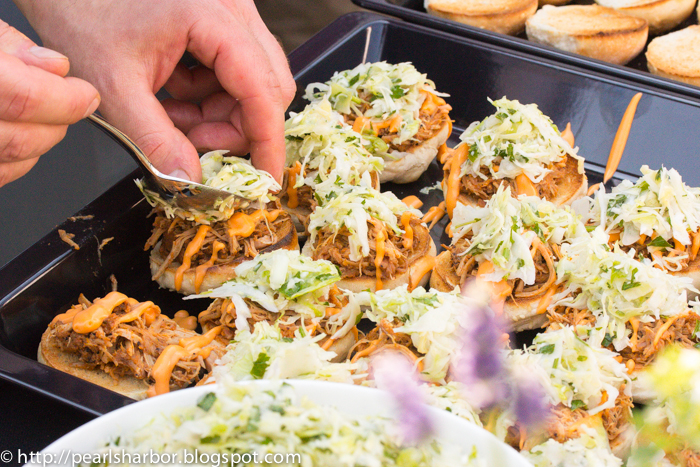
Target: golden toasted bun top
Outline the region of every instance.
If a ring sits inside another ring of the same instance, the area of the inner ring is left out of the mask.
[[[700,25],[693,25],[685,29],[662,36],[653,39],[648,46],[646,54],[647,60],[659,69],[665,72],[683,77],[700,77]]]
[[[658,4],[667,3],[677,3],[677,0],[596,0],[596,3],[600,4],[601,6],[619,9],[625,9]]]
[[[557,7],[546,5],[528,20],[528,24],[535,25],[540,28],[545,27],[575,36],[594,36],[609,35],[637,31],[647,28],[647,21],[643,19],[629,16],[611,9],[595,5],[573,5]]]
[[[479,15],[495,15],[506,14],[529,8],[537,0],[427,0],[426,5],[433,9],[441,11],[445,11],[457,14],[474,16]]]

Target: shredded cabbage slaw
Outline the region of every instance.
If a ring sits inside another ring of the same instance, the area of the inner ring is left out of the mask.
[[[496,108],[496,112],[480,122],[473,122],[460,136],[461,144],[469,145],[469,156],[462,166],[460,176],[470,175],[484,179],[512,179],[523,173],[534,183],[539,183],[551,170],[548,165],[562,161],[567,155],[579,160],[578,172],[583,174],[583,158],[577,155],[577,148],[572,148],[562,137],[556,125],[533,104],[524,105],[517,101],[504,98],[495,101],[489,100]],[[488,176],[481,173],[481,167],[486,167],[489,172]]]
[[[239,157],[225,156],[229,151],[212,151],[203,155],[200,160],[202,168],[202,184],[231,193],[232,197],[222,200],[218,200],[213,209],[205,211],[193,210],[185,210],[162,198],[156,193],[146,189],[140,180],[136,180],[137,185],[150,205],[162,207],[168,218],[176,216],[203,224],[208,224],[230,218],[241,207],[237,199],[243,198],[253,204],[263,205],[275,199],[274,192],[278,192],[282,188],[269,173],[257,169],[247,160]]]

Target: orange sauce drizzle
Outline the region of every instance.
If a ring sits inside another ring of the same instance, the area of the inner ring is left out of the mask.
[[[469,149],[467,144],[463,144],[455,149],[451,163],[450,169],[447,182],[447,187],[445,199],[447,212],[451,219],[458,198],[459,193],[460,179],[461,165],[466,161]]]
[[[534,185],[530,179],[523,173],[515,176],[516,190],[516,195],[518,196],[522,195],[531,196],[538,196],[538,193]]]
[[[136,307],[118,319],[118,323],[124,323],[134,321],[142,315],[144,315],[145,325],[150,326],[161,312],[160,308],[150,301],[136,304]]]
[[[427,224],[430,221],[429,230],[433,228],[433,227],[445,214],[445,203],[443,200],[439,205],[431,207],[422,219],[422,222]]]
[[[229,236],[237,236],[242,238],[246,238],[252,235],[258,222],[264,218],[266,218],[268,222],[272,222],[278,217],[282,210],[264,211],[266,210],[257,210],[251,214],[247,214],[242,212],[235,213],[227,222]]]
[[[561,133],[561,137],[573,148],[575,143],[575,139],[573,133],[571,129],[571,124],[572,123],[568,122],[565,128]]]
[[[287,187],[287,194],[288,198],[287,202],[287,206],[292,209],[298,207],[298,197],[297,188],[295,188],[297,177],[300,173],[302,168],[300,162],[296,161],[294,165],[289,170],[289,175]]]
[[[421,208],[423,206],[423,202],[417,197],[413,195],[410,195],[401,200],[403,201],[402,202],[408,206],[417,209]]]
[[[376,289],[377,291],[382,289],[383,285],[381,278],[382,275],[380,267],[384,257],[385,251],[385,241],[387,237],[383,227],[379,231],[375,240],[376,244],[376,255],[375,259],[376,277]]]
[[[413,229],[410,224],[410,222],[412,215],[408,210],[402,214],[400,221],[403,227],[405,232],[402,242],[404,248],[408,249],[412,248],[413,242],[413,236],[414,234]]]
[[[126,302],[128,298],[127,296],[118,292],[111,292],[103,298],[96,299],[91,306],[86,309],[77,312],[73,318],[73,330],[78,333],[82,334],[86,334],[94,331],[100,327],[102,323],[111,313],[116,307]]]
[[[411,265],[409,269],[409,283],[408,290],[411,291],[415,289],[420,283],[422,278],[431,271],[433,270],[436,264],[436,256],[424,256]]]
[[[212,255],[207,262],[196,267],[195,272],[195,293],[199,293],[204,279],[207,271],[211,267],[212,267],[218,258],[218,253],[227,246],[223,243],[218,241],[214,241],[212,248]]]
[[[632,98],[623,116],[615,136],[611,149],[604,174],[604,184],[608,181],[616,171],[624,151],[634,117],[636,112],[637,106],[642,96],[642,93],[637,93]]]
[[[180,290],[185,272],[190,268],[192,256],[194,256],[201,248],[205,238],[211,227],[206,225],[201,225],[194,237],[187,246],[182,263],[176,270],[174,284],[176,292]]]

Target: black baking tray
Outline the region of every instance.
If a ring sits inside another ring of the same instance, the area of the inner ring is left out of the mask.
[[[487,99],[504,97],[535,103],[561,127],[571,121],[580,151],[588,160],[586,166],[591,182],[598,182],[619,122],[631,97],[638,91],[644,92],[616,180],[637,176],[639,166],[645,163],[657,168],[661,163],[679,168],[688,183],[700,186],[700,172],[686,170],[694,166],[695,144],[700,137],[700,102],[690,97],[535,56],[370,13],[355,13],[343,16],[291,54],[289,60],[300,90],[290,110],[301,110],[305,103],[301,97],[308,83],[327,80],[335,71],[353,67],[365,60],[409,61],[435,81],[438,89],[451,95],[447,100],[452,105],[455,128],[452,144],[467,124],[493,112]],[[138,300],[153,300],[169,315],[183,308],[194,314],[207,307],[205,301],[183,301],[179,295],[159,288],[150,279],[147,254],[142,248],[150,233],[149,207],[132,181],[138,174],[133,172],[76,215],[93,218],[68,220],[0,270],[0,377],[40,392],[92,414],[101,414],[127,404],[132,400],[37,363],[36,354],[41,335],[52,318],[75,303],[80,292],[92,299],[111,291],[110,275],[115,274],[120,290]],[[434,185],[442,176],[436,161],[415,184],[382,187],[394,190],[400,197],[415,193],[426,201],[424,209],[442,201],[439,191],[418,195],[420,188]],[[74,234],[81,250],[74,250],[59,239],[58,228]],[[439,244],[450,241],[442,235],[445,218],[433,234]],[[115,238],[99,252],[99,242],[108,237]]]
[[[687,84],[656,76],[648,72],[645,55],[646,48],[634,59],[625,66],[616,65],[557,49],[550,46],[529,41],[524,32],[515,37],[490,31],[428,14],[424,6],[424,0],[351,0],[356,4],[364,8],[397,17],[413,23],[470,38],[564,63],[619,77],[694,97],[700,97],[700,88]],[[694,10],[690,17],[680,24],[674,30],[682,29],[692,24],[697,24],[697,17]],[[574,0],[573,4],[593,4],[592,0]]]

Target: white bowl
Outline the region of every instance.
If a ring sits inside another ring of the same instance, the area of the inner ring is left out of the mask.
[[[194,405],[201,396],[215,390],[214,385],[186,389],[134,403],[98,418],[65,435],[44,449],[34,463],[26,465],[37,465],[74,465],[74,456],[96,452],[108,441],[145,425],[158,414],[171,412],[174,408]],[[339,383],[299,380],[288,380],[284,382],[292,385],[300,396],[305,396],[317,404],[333,406],[343,412],[356,416],[376,415],[395,418],[394,405],[391,396],[381,390]],[[485,430],[457,416],[436,408],[428,407],[437,431],[436,436],[439,440],[461,446],[465,452],[471,452],[473,446],[477,447],[479,457],[485,460],[487,465],[533,467],[519,453]],[[263,390],[279,383],[262,380],[236,383],[256,386]]]

